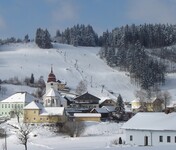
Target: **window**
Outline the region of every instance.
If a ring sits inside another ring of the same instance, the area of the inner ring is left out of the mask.
[[[159,142],[163,142],[163,136],[159,136]]]
[[[51,86],[53,86],[53,83],[51,83]]]
[[[34,111],[34,115],[36,112],[37,111]]]
[[[167,136],[167,142],[170,143],[171,141],[171,137],[169,136]]]
[[[130,141],[133,141],[133,137],[134,136],[130,135]]]
[[[39,119],[42,120],[42,118]]]
[[[36,119],[35,117],[34,120]]]
[[[54,103],[54,99],[52,99],[52,103]]]
[[[7,104],[5,104],[5,108],[7,108]]]
[[[10,108],[10,104],[8,104],[8,108]]]
[[[175,137],[175,144],[176,142],[176,135]]]
[[[2,107],[3,109],[3,105],[2,103]]]
[[[13,103],[11,107],[13,108]]]

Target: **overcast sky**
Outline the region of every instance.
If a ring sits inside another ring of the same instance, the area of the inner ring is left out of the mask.
[[[34,38],[36,30],[39,27],[48,29],[52,35],[55,35],[56,30],[59,29],[62,31],[66,28],[78,24],[92,25],[95,31],[100,34],[108,29],[110,32],[114,27],[119,27],[123,25],[135,23],[135,24],[154,23],[163,23],[176,24],[176,0],[0,0],[0,38],[5,38],[13,36],[17,38],[23,38],[27,34],[29,34],[30,38]]]

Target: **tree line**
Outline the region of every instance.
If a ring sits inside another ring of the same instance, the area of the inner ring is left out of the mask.
[[[127,45],[122,45],[119,47],[112,46],[107,47],[107,46],[101,48],[100,55],[101,58],[106,60],[107,64],[112,67],[119,67],[120,70],[123,70],[128,71],[132,82],[138,85],[143,89],[147,90],[153,87],[157,84],[164,84],[165,80],[165,76],[166,70],[165,66],[159,61],[157,59],[153,59],[151,56],[146,53],[145,49],[140,43],[140,42],[135,43],[137,44],[131,45],[133,44]]]

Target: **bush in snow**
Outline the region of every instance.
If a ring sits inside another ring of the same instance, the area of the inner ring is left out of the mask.
[[[85,125],[84,122],[76,121],[67,121],[60,130],[62,132],[69,135],[71,137],[78,137],[82,134],[85,129]]]

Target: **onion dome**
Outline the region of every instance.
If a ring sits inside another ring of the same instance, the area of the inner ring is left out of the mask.
[[[56,78],[53,72],[53,68],[51,66],[51,72],[48,76],[48,78],[47,82],[56,82]]]

